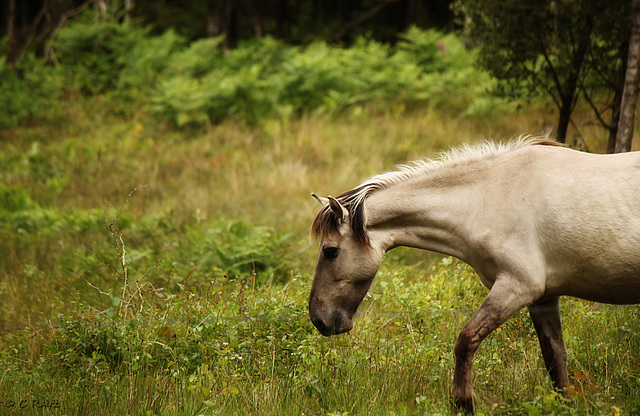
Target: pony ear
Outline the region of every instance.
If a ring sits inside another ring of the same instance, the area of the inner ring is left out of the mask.
[[[349,214],[347,210],[342,206],[338,200],[330,196],[328,196],[329,206],[330,208],[336,216],[339,221],[341,222],[345,221],[348,217]]]
[[[314,193],[311,194],[311,195],[315,200],[317,203],[323,207],[324,207],[329,204],[329,200],[326,198],[320,197]]]

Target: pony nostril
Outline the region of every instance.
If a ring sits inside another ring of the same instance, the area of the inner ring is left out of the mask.
[[[317,316],[312,316],[311,319],[314,326],[321,332],[325,332],[327,328],[326,324],[325,324],[324,320]]]
[[[312,316],[311,319],[313,324],[322,335],[327,336],[335,334],[335,330],[334,326],[331,326],[326,323],[325,320],[317,316]]]

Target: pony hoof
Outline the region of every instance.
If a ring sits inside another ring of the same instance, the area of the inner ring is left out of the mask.
[[[454,411],[456,414],[473,415],[474,413],[474,403],[472,398],[457,398],[453,398]]]

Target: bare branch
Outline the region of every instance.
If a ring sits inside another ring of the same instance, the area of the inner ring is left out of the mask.
[[[332,38],[333,41],[337,41],[345,36],[352,30],[356,27],[368,20],[374,16],[382,10],[388,5],[396,2],[399,0],[383,0],[361,16],[346,25],[342,30],[335,34]]]
[[[50,30],[51,33],[50,38],[52,41],[56,37],[60,29],[63,27],[67,20],[81,13],[92,4],[96,0],[87,0],[86,2],[74,9],[68,11],[63,14],[60,19],[57,23],[55,27]],[[53,50],[52,43],[50,43],[45,51],[45,58],[49,58],[53,55],[57,64],[57,60],[55,58],[55,54]]]
[[[613,126],[605,121],[602,116],[601,112],[594,103],[583,82],[580,82],[580,88],[583,92],[583,96],[594,112],[598,120],[602,126],[609,130],[613,127]]]

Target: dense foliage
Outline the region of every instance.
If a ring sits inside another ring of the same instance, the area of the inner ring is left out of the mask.
[[[85,13],[62,29],[52,45],[58,63],[53,66],[35,58],[25,59],[15,71],[7,63],[0,67],[1,82],[0,101],[4,104],[0,127],[8,127],[27,122],[45,122],[59,119],[65,102],[58,99],[64,94],[103,95],[106,100],[119,100],[128,105],[140,106],[177,126],[216,123],[230,117],[244,122],[257,123],[267,119],[280,119],[308,112],[338,112],[364,104],[374,103],[380,110],[397,106],[436,106],[446,104],[458,112],[488,111],[486,90],[490,84],[489,77],[474,69],[471,55],[455,36],[412,28],[405,33],[394,47],[361,37],[350,48],[338,48],[319,40],[303,47],[291,46],[269,37],[244,42],[228,52],[220,48],[222,37],[201,39],[189,43],[171,30],[155,37],[134,21],[119,22],[113,19],[99,19],[92,13]]]
[[[590,104],[599,122],[611,131],[614,139],[617,131],[618,116],[631,30],[631,1],[624,1],[614,6],[606,0],[564,0],[558,1],[542,0],[525,3],[519,1],[469,0],[456,0],[455,8],[464,24],[464,35],[467,42],[478,47],[478,64],[499,80],[495,92],[499,95],[509,97],[529,97],[543,95],[552,98],[559,111],[557,139],[563,142],[577,102],[582,98]]]
[[[398,0],[381,2],[374,0],[326,0],[320,1],[262,0],[233,0],[193,1],[165,0],[161,2],[150,0],[59,0],[54,2],[43,0],[5,0],[0,5],[0,38],[5,36],[14,37],[17,51],[29,45],[39,50],[43,48],[47,39],[55,36],[55,29],[68,18],[87,8],[93,8],[104,14],[110,13],[124,19],[132,18],[142,20],[158,33],[171,29],[190,40],[223,35],[227,46],[235,46],[238,41],[264,36],[271,36],[288,43],[300,44],[319,39],[339,41],[348,43],[360,36],[368,34],[381,41],[393,42],[399,34],[414,25],[424,28],[448,29],[452,25],[451,0]]]

